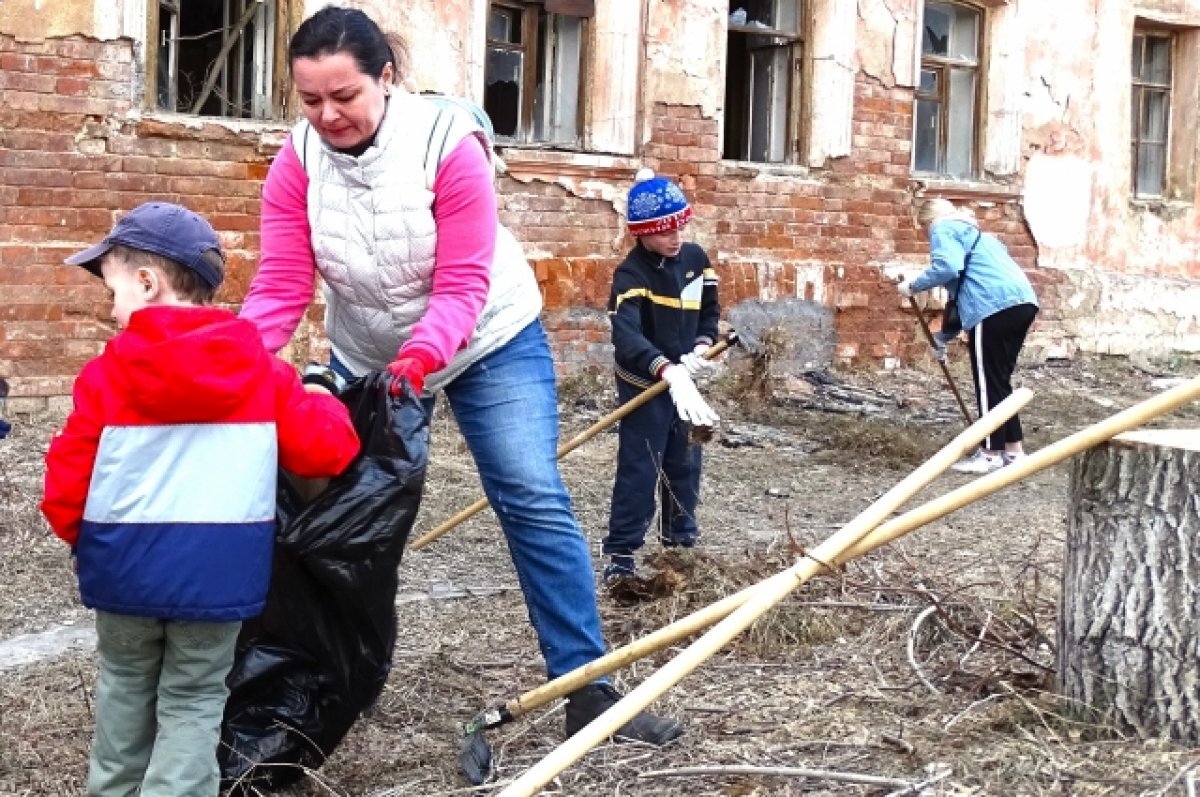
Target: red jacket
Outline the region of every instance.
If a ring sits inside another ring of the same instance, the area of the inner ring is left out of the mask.
[[[360,450],[347,409],[333,397],[305,392],[293,367],[268,355],[254,326],[227,311],[208,307],[162,307],[135,311],[127,329],[110,341],[102,355],[85,365],[74,386],[75,408],[49,448],[42,510],[56,534],[76,548],[83,604],[110,612],[173,619],[231,621],[256,616],[265,601],[273,549],[277,468],[282,467],[303,477],[328,477],[342,472]]]

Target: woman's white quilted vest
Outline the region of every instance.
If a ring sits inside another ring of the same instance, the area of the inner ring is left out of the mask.
[[[309,179],[307,199],[312,246],[318,270],[325,282],[326,329],[334,354],[356,376],[387,366],[425,313],[432,290],[437,239],[432,188],[441,161],[466,135],[484,136],[467,113],[439,107],[417,95],[393,90],[374,144],[359,158],[335,151],[322,142],[305,120],[292,131],[292,140]],[[445,369],[427,377],[426,388],[432,392],[444,386],[478,360],[501,347],[538,316],[542,301],[534,276],[516,239],[499,222],[487,300],[468,345],[457,353]]]

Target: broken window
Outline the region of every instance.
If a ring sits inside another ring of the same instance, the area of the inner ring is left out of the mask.
[[[980,84],[979,72],[983,15],[978,8],[953,2],[924,2],[920,76],[915,98],[914,122],[913,166],[916,171],[970,178],[975,173],[977,125]]]
[[[148,64],[147,74],[153,76],[155,85],[149,95],[154,97],[156,107],[167,111],[213,116],[253,118],[270,118],[276,114],[273,96],[276,9],[278,0],[157,0],[151,8],[156,11],[157,40],[146,50],[153,64]]]
[[[797,149],[792,98],[797,96],[799,81],[793,79],[800,70],[801,16],[800,0],[730,0],[727,43],[723,158],[759,162],[783,162],[794,156]]]
[[[1142,31],[1135,31],[1132,54],[1132,138],[1131,142],[1133,191],[1136,196],[1162,196],[1165,192],[1167,168],[1167,150],[1169,137],[1173,39],[1169,33]]]
[[[523,143],[578,144],[581,74],[584,44],[585,18],[591,11],[591,3],[547,0],[543,2],[492,2],[489,8],[485,73],[484,105],[499,139]]]

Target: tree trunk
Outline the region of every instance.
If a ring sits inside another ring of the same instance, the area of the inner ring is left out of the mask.
[[[1166,736],[1191,745],[1200,743],[1200,447],[1200,430],[1146,430],[1123,435],[1076,458],[1071,478],[1071,511],[1067,538],[1059,628],[1059,690],[1087,714],[1146,739]]]

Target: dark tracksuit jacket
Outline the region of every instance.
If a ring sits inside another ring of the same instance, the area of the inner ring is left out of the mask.
[[[720,310],[717,293],[717,277],[703,248],[686,242],[676,257],[668,258],[650,252],[639,242],[615,271],[608,309],[612,329],[619,401],[623,404],[657,382],[664,367],[676,363],[699,343],[715,343]],[[694,516],[698,499],[701,463],[700,447],[688,444],[689,427],[679,418],[669,395],[664,393],[624,418],[620,423],[618,462],[607,536],[602,544],[605,554],[630,554],[641,546],[655,510],[656,492],[661,497],[660,535],[665,544],[694,544],[698,532]]]
[[[676,258],[666,258],[648,251],[639,242],[616,270],[608,306],[618,377],[635,386],[645,388],[657,383],[661,370],[667,365],[676,363],[698,343],[715,343],[720,310],[717,295],[717,278],[703,249],[694,243],[685,243]]]

